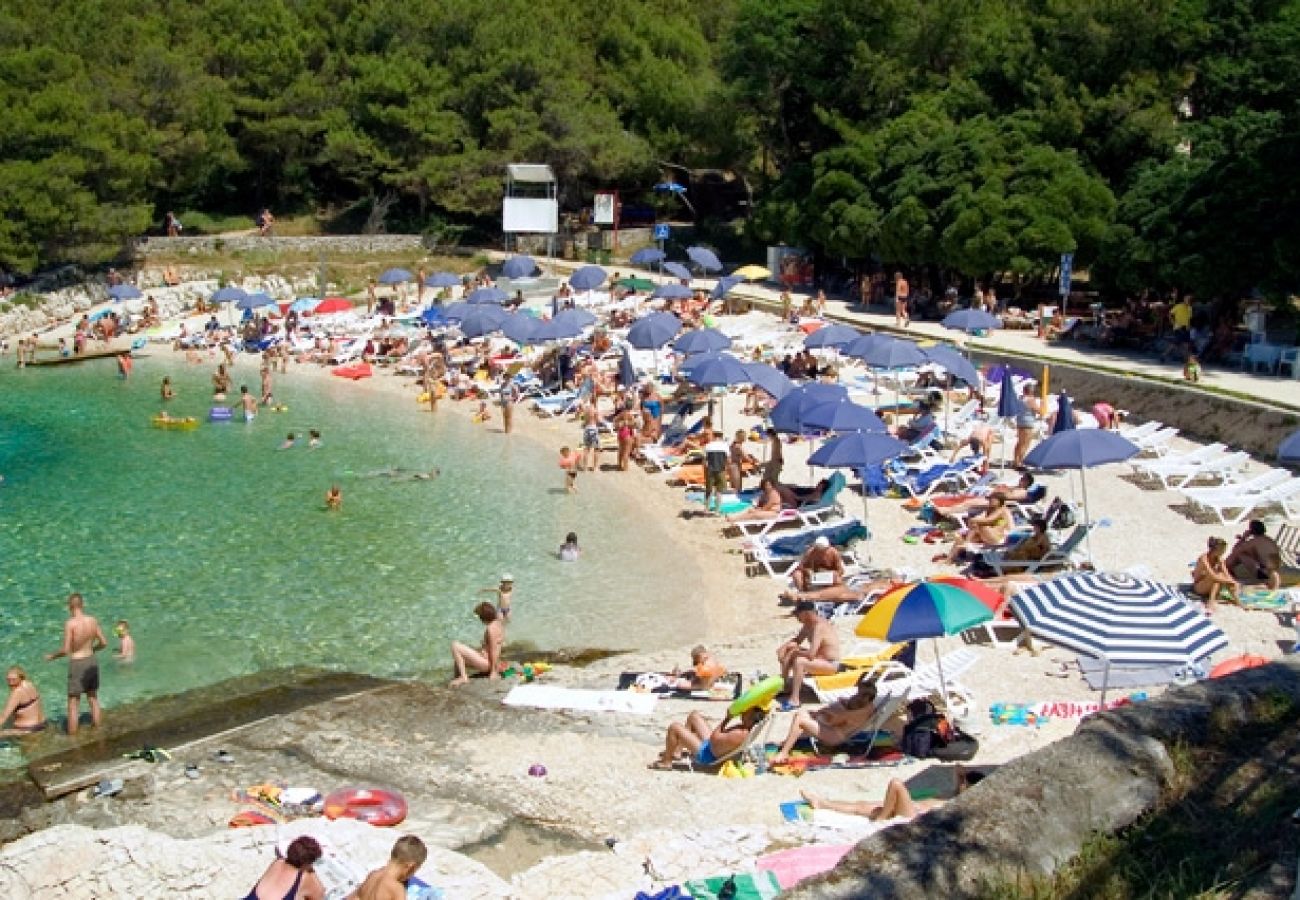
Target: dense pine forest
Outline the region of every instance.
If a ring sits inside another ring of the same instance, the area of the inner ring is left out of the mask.
[[[871,259],[977,277],[993,273],[1044,274],[1069,250],[1101,287],[1119,291],[1176,286],[1207,292],[1294,290],[1300,249],[1300,0],[657,0],[257,0],[0,0],[0,269],[21,272],[66,261],[94,264],[114,257],[129,237],[157,230],[164,213],[252,216],[257,209],[365,219],[378,204],[388,229],[427,230],[446,223],[489,223],[499,210],[503,164],[512,161],[549,162],[559,177],[564,207],[576,210],[600,187],[643,192],[671,167],[728,169],[752,185],[756,202],[742,233],[753,242],[785,241],[845,260]]]

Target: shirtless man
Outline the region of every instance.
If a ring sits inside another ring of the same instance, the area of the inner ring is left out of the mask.
[[[816,588],[837,586],[843,583],[844,565],[842,557],[825,536],[819,536],[804,554],[789,576],[796,589],[801,592]]]
[[[84,612],[84,600],[81,594],[74,592],[69,595],[67,602],[69,617],[65,623],[62,648],[45,656],[48,661],[67,656],[69,661],[68,682],[68,735],[75,735],[78,731],[80,699],[83,694],[87,695],[93,726],[98,727],[102,722],[101,708],[98,700],[99,670],[94,653],[107,647],[108,643],[97,620]]]
[[[1281,583],[1282,556],[1279,547],[1271,537],[1267,536],[1265,524],[1256,518],[1248,523],[1247,531],[1240,535],[1225,561],[1227,570],[1243,581],[1261,581],[1266,583],[1269,590],[1279,590]]]
[[[789,681],[789,699],[784,708],[788,710],[798,708],[800,704],[800,694],[805,676],[833,674],[839,671],[841,653],[838,633],[830,623],[819,616],[813,603],[808,601],[801,601],[795,605],[795,616],[801,625],[800,631],[790,640],[782,644],[777,651],[777,659],[781,666],[781,675]]]
[[[403,900],[407,895],[407,884],[427,859],[427,848],[419,838],[413,835],[405,835],[396,841],[391,851],[389,860],[383,868],[372,871],[361,884],[344,900]]]
[[[877,695],[877,688],[870,675],[866,674],[859,679],[856,692],[850,698],[832,703],[811,713],[801,710],[795,715],[779,751],[770,761],[773,766],[787,762],[794,746],[803,735],[809,735],[828,747],[832,747],[848,743],[853,736],[867,725],[875,715],[874,701]]]
[[[582,408],[582,418],[583,426],[582,437],[583,463],[581,467],[591,472],[597,471],[597,465],[600,447],[599,425],[601,420],[595,400],[591,398]]]
[[[499,667],[505,634],[505,623],[493,603],[483,602],[476,606],[474,612],[485,626],[480,649],[476,649],[460,642],[452,642],[451,649],[456,676],[450,683],[451,687],[467,683],[469,669],[485,673],[490,680],[500,678]]]
[[[257,414],[257,400],[249,391],[248,387],[245,385],[240,388],[241,395],[240,399],[243,411],[244,418],[246,423],[253,422]]]

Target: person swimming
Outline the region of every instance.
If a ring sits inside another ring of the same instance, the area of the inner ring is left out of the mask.
[[[401,467],[389,467],[383,469],[373,470],[362,475],[365,478],[387,478],[397,481],[426,481],[433,480],[439,477],[441,473],[439,468],[435,467],[429,470],[412,470]]]
[[[278,449],[285,450],[292,448],[296,443],[296,436],[294,432],[289,432],[286,437],[285,441],[280,445]]]

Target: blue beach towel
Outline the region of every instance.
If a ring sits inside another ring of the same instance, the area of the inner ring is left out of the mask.
[[[869,538],[869,532],[861,522],[851,521],[827,527],[781,537],[770,542],[769,550],[772,554],[782,556],[798,556],[808,549],[818,537],[826,537],[834,547],[843,547],[854,541]]]

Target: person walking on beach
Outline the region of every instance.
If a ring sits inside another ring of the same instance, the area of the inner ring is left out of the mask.
[[[910,297],[910,286],[900,270],[894,274],[895,288],[895,327],[910,327],[909,301]]]
[[[576,482],[577,473],[581,466],[581,455],[566,445],[560,449],[559,467],[565,472],[565,492],[569,494],[577,493]]]
[[[389,860],[383,868],[373,870],[365,879],[345,900],[404,900],[407,896],[407,884],[427,859],[427,848],[419,838],[413,835],[406,835],[397,839],[391,851]]]
[[[452,642],[451,651],[456,676],[450,683],[451,687],[468,683],[470,670],[483,673],[490,679],[500,679],[499,667],[505,636],[505,622],[499,615],[495,606],[487,602],[481,602],[474,609],[475,614],[485,626],[480,648],[474,648],[460,642]]]
[[[103,719],[98,697],[100,682],[98,664],[94,654],[99,650],[107,647],[108,643],[97,620],[85,613],[83,596],[75,591],[69,595],[67,602],[69,617],[65,623],[62,648],[46,655],[47,661],[65,657],[69,660],[67,688],[68,706],[67,732],[71,737],[78,732],[81,696],[87,696],[93,726],[98,727]]]
[[[517,382],[512,378],[507,380],[498,393],[501,410],[504,434],[512,433],[513,408],[520,398],[520,389]]]
[[[272,372],[269,364],[265,364],[261,370],[261,396],[260,401],[261,405],[268,406],[272,404],[273,400],[273,395]]]
[[[594,396],[582,407],[583,427],[582,437],[583,459],[583,467],[588,471],[592,472],[596,471],[600,446],[600,437],[599,433],[600,417]]]

